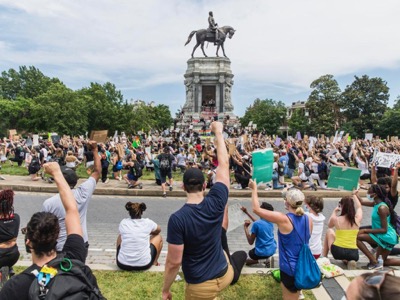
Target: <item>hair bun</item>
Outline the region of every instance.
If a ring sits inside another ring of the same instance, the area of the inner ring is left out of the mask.
[[[140,207],[139,205],[141,211],[144,212],[147,208],[145,203],[140,203]]]
[[[126,203],[125,207],[127,211],[130,211],[131,209],[132,201],[131,203],[130,201]]]

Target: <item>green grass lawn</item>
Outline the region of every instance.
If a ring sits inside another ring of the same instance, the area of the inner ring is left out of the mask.
[[[0,171],[0,175],[2,174],[7,175],[11,175],[28,176],[28,170],[24,166],[24,162],[20,168],[15,162],[13,166],[11,166],[8,160],[6,163],[2,164],[2,168]],[[82,164],[77,167],[76,171],[79,178],[88,178],[89,176],[86,171],[85,167]],[[148,171],[145,169],[143,169],[143,174],[140,180],[155,180],[154,172]],[[172,173],[174,181],[182,181],[182,175],[179,169],[177,172]],[[108,177],[112,179],[112,165],[110,165],[109,170]],[[124,174],[128,172],[128,170],[123,170],[122,173]]]
[[[161,293],[163,282],[163,273],[159,272],[136,272],[114,271],[93,271],[96,277],[101,290],[103,294],[108,300],[155,299],[161,299]],[[226,289],[219,295],[218,299],[224,299],[228,300],[241,299],[243,300],[248,299],[254,300],[259,299],[263,299],[273,300],[282,298],[280,285],[273,280],[271,276],[249,275],[242,275],[237,284],[231,286]],[[185,284],[183,280],[178,282],[174,282],[171,289],[173,295],[173,299],[184,299],[184,288]],[[306,299],[316,299],[310,290],[304,292]],[[18,266],[15,271],[20,272],[24,269]],[[184,275],[180,274],[181,278]]]

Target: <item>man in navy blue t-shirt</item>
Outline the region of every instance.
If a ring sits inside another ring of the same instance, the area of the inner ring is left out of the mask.
[[[198,168],[191,168],[186,171],[183,177],[183,183],[187,196],[187,202],[182,208],[170,216],[167,235],[168,249],[164,277],[164,284],[162,292],[163,299],[172,299],[170,288],[175,279],[181,265],[187,285],[185,291],[185,299],[214,299],[218,293],[231,283],[234,275],[233,269],[222,247],[221,240],[221,233],[224,210],[228,199],[230,179],[229,174],[229,158],[222,134],[223,126],[221,122],[212,122],[211,131],[215,133],[217,150],[218,166],[216,173],[216,182],[208,194],[204,196],[206,185],[203,173]]]

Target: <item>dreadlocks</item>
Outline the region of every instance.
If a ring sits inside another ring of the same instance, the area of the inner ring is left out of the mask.
[[[0,191],[0,214],[3,214],[2,219],[8,219],[13,218],[14,214],[13,199],[14,201],[14,193],[11,189],[8,189]]]

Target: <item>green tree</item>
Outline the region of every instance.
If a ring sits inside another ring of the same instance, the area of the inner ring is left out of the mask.
[[[289,131],[292,136],[296,136],[294,135],[298,132],[300,132],[304,135],[305,134],[309,134],[310,132],[310,127],[309,120],[307,116],[305,116],[305,111],[302,109],[295,109],[292,114],[288,120]]]
[[[327,135],[332,135],[339,126],[340,115],[339,103],[341,92],[337,82],[332,75],[325,75],[312,82],[310,86],[313,90],[310,95],[306,104],[306,108],[309,113],[309,117],[311,121],[311,127],[315,133],[319,133]]]
[[[46,92],[50,86],[54,83],[60,83],[60,80],[56,78],[50,78],[46,76],[38,69],[33,66],[28,67],[24,66],[20,66],[18,71],[10,68],[7,72],[3,71],[0,78],[0,97],[7,99],[15,100],[18,96],[26,98],[31,99],[40,95]]]
[[[284,123],[286,116],[286,107],[284,103],[280,101],[275,101],[271,99],[259,100],[261,99],[256,99],[253,104],[247,107],[245,114],[240,120],[242,125],[246,126],[251,120],[255,125],[256,123],[258,128],[264,128],[267,134],[271,135],[276,134],[280,126]]]
[[[20,132],[28,129],[27,127],[27,123],[31,118],[31,107],[33,103],[31,99],[21,98],[23,97],[18,97],[14,100],[4,99],[0,99],[0,110],[1,114],[0,123],[0,130],[4,135],[8,129],[16,129]]]
[[[382,118],[386,110],[389,97],[389,89],[385,81],[378,77],[374,78],[369,78],[366,74],[361,77],[355,76],[355,79],[351,85],[347,86],[341,97],[340,104],[346,122],[349,122],[356,131],[358,137],[362,137],[365,132],[374,132],[374,129]]]
[[[70,134],[74,135],[86,133],[84,132],[88,130],[88,117],[87,113],[88,109],[88,105],[87,98],[76,92],[66,87],[65,84],[57,83],[51,85],[46,93],[34,98],[31,108],[31,115],[26,125],[29,130],[33,132],[41,132],[54,131],[63,134]]]
[[[376,133],[380,136],[384,137],[389,136],[400,136],[400,108],[396,106],[395,107],[395,108],[390,109],[390,108],[386,110],[382,118],[379,122],[377,127],[376,128],[377,132]]]
[[[126,124],[124,124],[127,120],[123,119],[127,117],[125,111],[122,110],[127,107],[125,106],[122,93],[118,90],[116,88],[114,84],[108,82],[102,85],[98,83],[91,83],[90,87],[81,89],[79,93],[87,99],[88,131],[95,130],[108,130],[111,132],[118,130],[123,131]]]
[[[171,113],[168,105],[160,104],[158,105],[153,107],[153,117],[155,122],[154,123],[154,128],[158,130],[158,131],[162,131],[170,127],[173,123],[173,118],[171,117]]]

